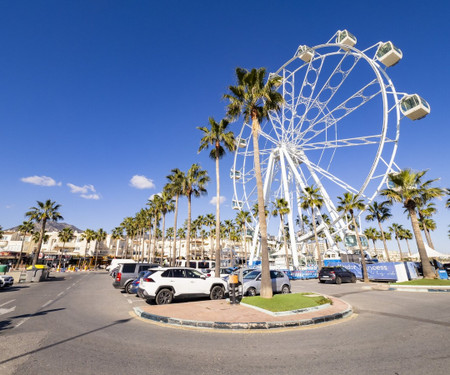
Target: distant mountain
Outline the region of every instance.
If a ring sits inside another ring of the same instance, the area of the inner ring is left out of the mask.
[[[45,228],[46,232],[58,232],[67,227],[71,228],[75,231],[79,232],[80,233],[84,231],[71,224],[54,222],[51,221],[46,223],[46,227]],[[8,231],[18,231],[19,226],[18,226],[5,230]],[[36,224],[34,229],[35,231],[39,231],[40,229],[40,225]]]

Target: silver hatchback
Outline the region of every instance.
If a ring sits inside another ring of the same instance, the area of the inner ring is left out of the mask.
[[[249,296],[254,296],[260,294],[261,286],[261,270],[255,270],[246,274],[243,279],[243,294]],[[270,276],[272,284],[272,289],[274,293],[281,293],[285,294],[290,293],[291,286],[290,281],[288,277],[284,272],[276,270],[270,270]]]

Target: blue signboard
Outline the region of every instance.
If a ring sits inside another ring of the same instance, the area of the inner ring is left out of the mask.
[[[324,262],[324,266],[334,266],[339,265],[341,264],[341,260],[339,259],[324,259],[323,262]]]
[[[367,269],[368,276],[370,280],[397,280],[397,276],[395,268],[395,264],[400,264],[396,263],[390,262],[392,263],[380,263],[368,264],[366,265]],[[362,279],[363,275],[362,274],[362,266],[358,263],[342,263],[342,266],[355,273],[356,277]]]

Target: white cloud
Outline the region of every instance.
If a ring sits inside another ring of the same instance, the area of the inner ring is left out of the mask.
[[[84,194],[88,194],[86,193],[91,192],[95,193],[96,191],[93,185],[89,185],[79,186],[69,183],[66,185],[70,187],[71,193],[77,194],[79,193]]]
[[[215,195],[210,201],[209,203],[213,205],[216,205],[217,199],[217,198]],[[219,204],[223,204],[226,200],[225,196],[220,196],[219,200]]]
[[[81,194],[81,197],[85,199],[89,199],[96,200],[100,199],[100,196],[97,194],[88,194],[90,195],[85,194]]]
[[[22,183],[23,182],[28,183],[40,186],[48,186],[46,187],[55,186],[61,186],[61,182],[57,183],[53,178],[45,176],[29,176],[31,177],[27,177],[21,178]]]
[[[130,182],[130,186],[131,186],[138,189],[148,189],[155,188],[155,186],[152,180],[142,175],[135,175],[131,178]]]
[[[14,205],[12,204],[8,205],[5,206],[6,209],[10,209],[14,207]]]

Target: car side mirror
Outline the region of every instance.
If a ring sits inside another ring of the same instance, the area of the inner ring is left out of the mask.
[[[260,275],[257,279],[257,281],[260,281],[261,280],[261,276]]]

